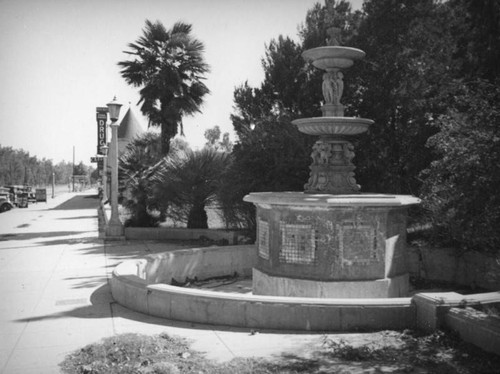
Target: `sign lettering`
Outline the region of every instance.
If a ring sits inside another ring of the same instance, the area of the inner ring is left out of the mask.
[[[96,107],[97,130],[97,155],[103,155],[103,151],[102,151],[101,147],[107,145],[107,134],[106,127],[108,107]]]

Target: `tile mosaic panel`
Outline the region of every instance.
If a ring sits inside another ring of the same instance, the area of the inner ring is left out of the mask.
[[[268,222],[259,219],[258,222],[258,250],[260,258],[269,259],[269,226]]]
[[[312,226],[313,225],[301,224],[289,224],[284,222],[280,222],[280,228],[282,243],[279,255],[279,259],[281,263],[304,264],[316,264],[316,232]]]

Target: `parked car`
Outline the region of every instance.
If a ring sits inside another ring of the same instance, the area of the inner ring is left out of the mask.
[[[10,198],[10,190],[6,188],[2,187],[0,187],[0,213],[7,211],[13,208],[15,206],[11,203]]]
[[[32,186],[29,186],[25,185],[25,191],[28,195],[28,201],[31,203],[35,203],[37,202],[36,195],[35,191]]]
[[[23,185],[9,185],[3,187],[8,189],[10,194],[10,202],[15,206],[23,208],[28,207],[30,199],[31,190],[32,190],[31,186]]]

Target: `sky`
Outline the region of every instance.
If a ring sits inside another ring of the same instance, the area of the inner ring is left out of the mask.
[[[217,125],[235,140],[230,119],[233,108],[233,89],[246,81],[252,86],[259,86],[264,78],[261,62],[266,44],[281,34],[299,42],[298,27],[304,22],[307,11],[321,0],[77,0],[0,0],[0,145],[24,150],[40,159],[45,158],[57,163],[63,160],[72,161],[75,149],[75,161],[90,164],[90,157],[95,156],[97,143],[96,107],[104,106],[116,96],[123,105],[121,115],[130,105],[146,131],[149,124],[136,105],[139,99],[138,89],[127,85],[121,76],[116,62],[126,59],[127,44],[136,40],[142,33],[146,19],[153,21],[160,20],[168,29],[179,20],[193,25],[192,34],[205,44],[205,60],[211,67],[206,83],[211,92],[201,109],[202,113],[184,119],[185,138],[193,148],[201,148],[205,142],[204,131]],[[362,0],[353,0],[353,8],[358,9]]]

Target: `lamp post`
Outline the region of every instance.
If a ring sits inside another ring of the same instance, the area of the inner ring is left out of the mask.
[[[111,122],[110,126],[112,131],[112,144],[111,148],[112,152],[110,156],[110,165],[112,166],[111,183],[111,215],[106,232],[106,237],[119,237],[123,236],[124,232],[123,226],[119,218],[118,205],[118,127],[117,121],[119,116],[120,109],[122,105],[116,101],[116,97],[114,97],[113,101],[107,104]]]
[[[101,150],[103,155],[103,168],[102,181],[103,189],[102,200],[104,204],[108,199],[107,194],[107,159],[108,151],[109,147],[106,145],[100,147]]]
[[[55,174],[56,173],[52,172],[52,200],[55,196]]]

